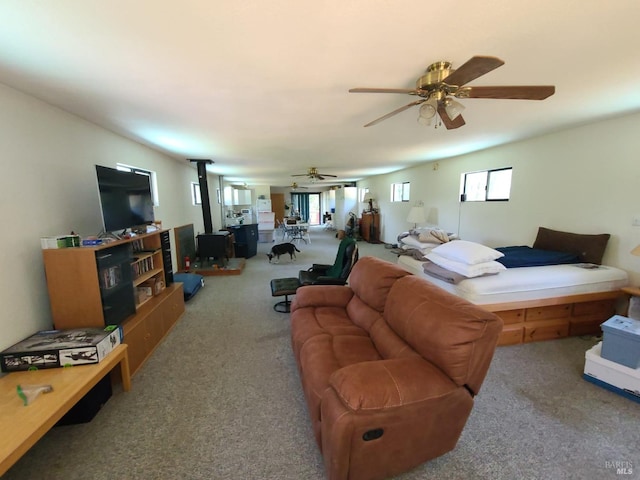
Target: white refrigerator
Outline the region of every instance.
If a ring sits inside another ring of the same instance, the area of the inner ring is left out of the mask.
[[[271,200],[269,199],[258,199],[256,205],[256,211],[259,212],[270,212],[272,211]]]
[[[274,241],[275,217],[275,213],[271,211],[271,199],[257,199],[256,208],[258,224],[258,241],[262,243],[270,243]]]

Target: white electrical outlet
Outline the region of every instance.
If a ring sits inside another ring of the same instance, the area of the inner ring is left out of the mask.
[[[640,214],[636,214],[638,215],[634,215],[632,222],[632,226],[640,226]]]

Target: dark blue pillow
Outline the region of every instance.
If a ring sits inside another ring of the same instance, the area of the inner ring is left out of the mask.
[[[505,255],[496,260],[508,268],[539,266],[565,264],[577,263],[581,262],[579,254],[537,249],[526,246],[511,246],[495,248]]]

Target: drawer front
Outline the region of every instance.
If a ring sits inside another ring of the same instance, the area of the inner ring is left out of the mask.
[[[524,329],[524,341],[525,343],[529,342],[567,337],[569,333],[569,322],[566,320],[554,320],[552,321],[543,321],[526,323]]]
[[[604,321],[599,319],[595,320],[589,317],[585,320],[579,319],[580,320],[572,319],[570,322],[570,326],[569,333],[571,336],[592,335],[598,335],[602,333],[600,325]]]
[[[519,344],[523,342],[524,329],[521,325],[515,326],[506,325],[503,329],[499,337],[497,345],[510,345]]]
[[[566,318],[570,316],[572,304],[563,304],[561,305],[552,305],[539,307],[529,308],[526,310],[525,321],[533,321],[549,319],[555,319]]]
[[[573,316],[590,315],[601,315],[607,319],[615,313],[615,300],[602,300],[600,301],[584,302],[573,304]]]
[[[493,312],[502,319],[505,325],[511,324],[515,324],[524,321],[525,315],[525,309],[515,309],[517,310],[512,310]]]

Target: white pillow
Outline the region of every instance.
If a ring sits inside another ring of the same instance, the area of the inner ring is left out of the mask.
[[[494,249],[477,243],[464,240],[456,240],[440,245],[432,251],[445,258],[471,265],[495,260],[504,256],[504,254]]]
[[[435,254],[435,249],[425,256],[434,263],[446,269],[464,276],[470,278],[476,277],[488,274],[496,274],[506,269],[506,267],[500,263],[495,261],[490,261],[478,263],[472,265],[446,258],[436,253]]]

